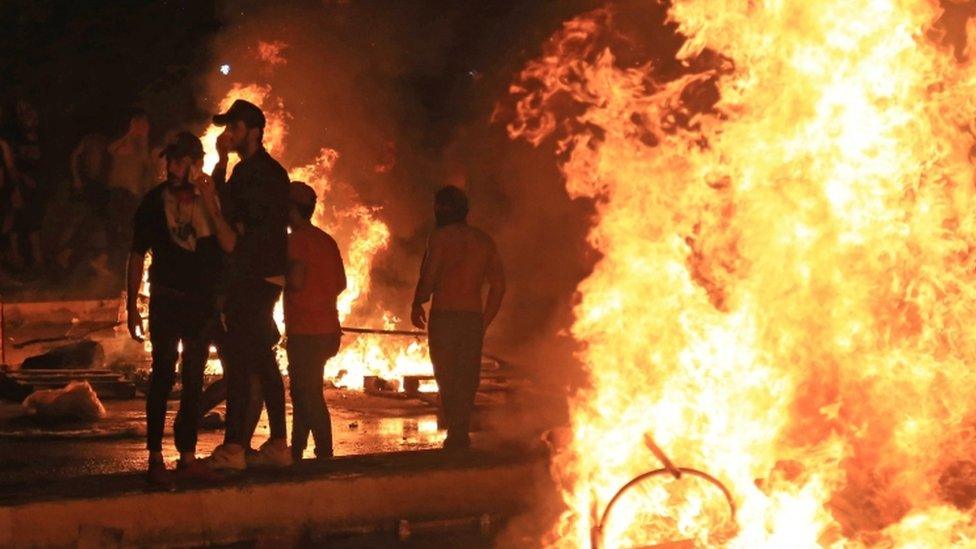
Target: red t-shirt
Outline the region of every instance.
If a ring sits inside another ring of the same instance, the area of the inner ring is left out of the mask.
[[[300,291],[286,285],[284,305],[286,330],[290,334],[313,335],[338,333],[340,327],[336,303],[338,294],[345,289],[346,281],[342,259],[336,242],[330,235],[311,225],[305,225],[292,230],[288,238],[288,250],[289,270],[296,264],[304,265],[304,279]]]

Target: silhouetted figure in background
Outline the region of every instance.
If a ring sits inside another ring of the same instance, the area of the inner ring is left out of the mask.
[[[14,226],[15,216],[22,207],[23,203],[20,193],[20,178],[17,172],[14,151],[8,136],[0,134],[0,235],[3,241],[5,264],[15,268],[22,264],[18,241],[14,232]],[[5,119],[3,111],[0,107],[0,131],[4,128]]]
[[[106,226],[108,194],[107,183],[109,162],[107,138],[99,134],[90,134],[83,137],[72,153],[70,159],[70,179],[60,214],[63,225],[55,243],[55,260],[59,268],[66,272],[79,261],[85,261],[98,276],[110,276],[108,267]]]
[[[168,398],[175,381],[177,359],[181,359],[180,375],[181,387],[180,408],[174,426],[176,446],[180,453],[177,473],[187,479],[209,481],[220,477],[196,459],[197,428],[204,373],[210,345],[220,329],[215,299],[222,267],[221,251],[214,235],[213,223],[194,183],[202,177],[203,148],[198,138],[184,131],[164,151],[168,164],[168,179],[148,193],[140,203],[133,220],[133,241],[128,263],[127,303],[128,329],[134,339],[141,342],[143,325],[137,305],[146,253],[151,252],[153,256],[149,274],[151,289],[149,308],[149,333],[152,345],[152,368],[146,406],[147,422],[147,446],[149,453],[148,479],[152,483],[167,483],[168,475],[162,453],[162,441]],[[182,341],[182,357],[178,349]]]
[[[310,431],[314,438],[316,458],[327,458],[333,455],[331,420],[323,394],[324,364],[339,352],[341,335],[337,306],[338,295],[346,289],[346,278],[339,247],[333,237],[310,223],[317,201],[315,191],[303,182],[291,182],[289,224],[291,232],[288,238],[288,267],[285,290],[284,311],[287,330],[287,349],[289,378],[293,409],[292,454],[294,460],[301,460]]]
[[[110,249],[110,268],[116,272],[130,246],[131,240],[132,217],[139,202],[153,180],[154,164],[150,157],[149,136],[150,126],[148,116],[144,111],[136,110],[130,118],[128,129],[123,136],[109,144],[110,163],[107,182],[109,194],[108,213],[108,241]]]
[[[447,437],[444,444],[445,448],[464,448],[470,446],[470,421],[480,377],[481,358],[484,332],[498,313],[505,291],[505,279],[501,260],[494,242],[488,234],[467,224],[468,200],[464,192],[455,186],[444,186],[435,195],[434,208],[437,227],[430,236],[421,269],[411,313],[412,324],[419,329],[428,328],[430,354],[439,390],[443,416],[447,422]],[[432,297],[429,326],[423,306]],[[482,297],[482,289],[488,283],[487,299]]]
[[[201,187],[208,209],[214,217],[217,236],[222,248],[229,254],[224,311],[227,333],[222,347],[225,375],[228,385],[226,429],[224,443],[215,449],[208,461],[214,469],[240,470],[250,466],[286,466],[293,462],[287,443],[284,386],[273,349],[281,337],[272,314],[284,286],[287,261],[287,233],[289,180],[285,169],[267,153],[262,144],[265,118],[261,110],[247,101],[236,100],[227,112],[214,116],[214,124],[227,127],[217,141],[219,160],[213,172],[213,183]],[[260,380],[270,426],[270,438],[250,460],[245,451],[250,443],[246,417],[247,404],[251,391],[252,375]],[[225,184],[228,154],[232,150],[242,158]]]
[[[43,191],[41,169],[42,153],[38,130],[38,116],[36,110],[27,102],[21,99],[16,106],[16,133],[10,145],[13,152],[19,198],[16,203],[11,234],[11,260],[17,268],[29,265],[36,269],[42,266],[44,259],[41,243],[41,232],[46,198]],[[26,261],[21,253],[21,246],[26,243],[30,254],[29,261]]]

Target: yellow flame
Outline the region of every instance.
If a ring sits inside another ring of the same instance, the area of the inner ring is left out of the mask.
[[[262,109],[266,119],[266,126],[264,132],[264,145],[267,151],[276,158],[280,158],[285,149],[284,145],[287,134],[287,122],[290,116],[285,110],[281,100],[272,98],[270,86],[257,84],[243,85],[236,82],[219,104],[218,111],[225,112],[238,99],[249,101]],[[210,125],[201,138],[205,150],[204,167],[204,172],[211,173],[218,160],[216,145],[217,137],[223,132],[224,128]],[[228,175],[232,172],[232,168],[238,161],[237,155],[230,155],[227,171]]]
[[[951,485],[976,486],[965,473],[974,459],[976,332],[976,209],[970,153],[976,70],[929,39],[940,10],[935,0],[778,0],[774,1],[676,0],[669,15],[688,39],[678,56],[688,66],[710,66],[658,84],[650,67],[620,68],[611,51],[593,45],[609,12],[592,13],[565,24],[540,59],[528,65],[516,87],[518,115],[509,132],[536,144],[558,131],[567,191],[573,197],[594,197],[598,214],[588,240],[603,256],[583,283],[573,331],[589,374],[590,385],[571,399],[572,437],[553,458],[553,469],[569,508],[545,542],[561,546],[588,546],[596,518],[623,483],[660,465],[642,441],[649,432],[678,465],[707,470],[728,485],[740,509],[733,525],[719,491],[693,480],[651,479],[620,501],[603,531],[608,548],[690,539],[702,546],[762,547],[969,546],[976,544],[976,529],[965,501],[955,508]],[[555,97],[569,97],[582,107],[573,124],[559,125]],[[714,85],[719,99],[713,108],[687,104]]]
[[[287,60],[282,53],[290,46],[282,41],[258,41],[257,48],[257,58],[270,66],[282,65],[287,64]]]
[[[344,322],[350,319],[356,305],[363,303],[369,291],[372,262],[377,253],[387,248],[391,237],[388,227],[376,217],[376,209],[360,205],[343,208],[329,202],[330,193],[334,188],[331,171],[339,157],[339,153],[331,149],[323,149],[313,164],[293,169],[289,172],[291,179],[304,181],[315,189],[319,199],[313,217],[313,223],[334,236],[342,249],[347,278],[347,288],[340,296],[337,304],[340,320]],[[363,388],[364,378],[371,375],[402,384],[404,375],[433,375],[426,342],[416,341],[407,343],[379,335],[346,335],[339,354],[328,362],[325,376],[336,386],[355,389]],[[382,329],[395,329],[401,321],[388,311],[381,312]],[[355,318],[373,326],[370,320],[376,318],[376,311],[360,310]]]
[[[345,321],[354,313],[357,320],[373,327],[378,324],[387,329],[395,329],[400,321],[388,311],[368,308],[366,300],[369,292],[372,263],[378,253],[386,249],[390,241],[390,229],[377,216],[379,209],[357,204],[335,204],[330,200],[336,184],[331,173],[340,154],[334,149],[323,148],[313,162],[289,170],[289,178],[306,182],[315,189],[319,198],[312,222],[335,237],[342,251],[347,277],[347,288],[340,296],[337,304],[340,320]],[[433,375],[425,342],[406,342],[377,335],[346,335],[338,356],[329,361],[325,377],[335,385],[353,389],[362,389],[364,376],[376,375],[390,381],[402,381],[405,375]],[[220,103],[220,110],[226,110],[237,99],[245,99],[262,108],[266,116],[265,145],[270,154],[280,159],[285,150],[285,139],[288,133],[287,122],[290,117],[281,99],[273,96],[271,87],[257,84],[243,85],[237,82]],[[210,125],[202,139],[206,153],[204,169],[210,173],[217,162],[216,139],[223,129]],[[278,301],[273,316],[283,334],[286,330],[282,301]],[[279,366],[285,371],[287,365],[286,353],[278,351]],[[237,159],[232,154],[228,174]],[[218,371],[219,364],[211,370]]]

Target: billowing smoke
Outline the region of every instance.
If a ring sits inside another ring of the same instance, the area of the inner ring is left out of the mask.
[[[567,199],[550,147],[535,148],[509,140],[505,128],[510,84],[525,61],[539,54],[541,44],[566,19],[592,6],[593,2],[568,2],[558,8],[510,5],[487,8],[449,6],[407,7],[392,3],[385,10],[354,2],[233,9],[212,47],[214,64],[205,77],[208,93],[201,106],[212,112],[234,83],[268,85],[290,115],[282,162],[288,167],[311,163],[324,146],[340,153],[332,176],[348,191],[327,197],[341,208],[357,204],[380,207],[379,217],[391,228],[391,246],[374,261],[370,303],[406,318],[425,239],[433,224],[431,202],[434,189],[448,183],[466,187],[472,199],[471,222],[494,234],[505,259],[510,291],[498,321],[490,333],[487,349],[531,370],[538,382],[552,389],[575,380],[571,344],[560,332],[569,324],[574,288],[595,259],[585,241],[591,205]]]

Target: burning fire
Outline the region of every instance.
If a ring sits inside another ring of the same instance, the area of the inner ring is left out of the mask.
[[[272,156],[279,158],[284,151],[285,139],[287,135],[287,122],[290,116],[285,110],[282,100],[272,100],[270,86],[264,86],[256,84],[245,85],[235,83],[219,105],[217,110],[224,113],[236,99],[244,99],[262,108],[266,118],[266,126],[264,132],[264,145],[266,149]],[[218,161],[218,155],[216,149],[216,139],[223,131],[222,127],[211,125],[201,138],[206,153],[204,160],[204,171],[210,174]],[[240,160],[236,155],[230,155],[227,171],[229,177],[234,165]]]
[[[603,256],[580,288],[572,334],[582,345],[590,385],[571,398],[572,436],[552,460],[568,509],[545,543],[561,546],[588,546],[598,517],[622,484],[660,465],[644,441],[649,434],[677,465],[706,470],[727,485],[739,509],[734,522],[719,490],[693,478],[653,477],[622,497],[602,528],[607,547],[691,539],[697,544],[739,547],[973,546],[976,538],[971,506],[976,498],[976,385],[972,374],[976,359],[976,211],[972,157],[976,69],[931,40],[941,11],[936,0],[861,0],[737,2],[718,0],[675,0],[668,14],[687,40],[678,54],[686,73],[662,83],[651,66],[624,69],[597,39],[614,16],[603,10],[567,22],[513,87],[519,112],[509,132],[536,145],[555,134],[569,195],[593,198],[597,214],[588,240]],[[572,119],[554,110],[569,98],[580,108]]]
[[[338,307],[340,322],[352,319],[373,327],[381,319],[383,329],[395,329],[401,321],[390,312],[371,309],[365,302],[370,286],[370,271],[375,256],[389,245],[390,229],[376,215],[379,210],[359,204],[350,205],[333,203],[330,199],[340,182],[334,181],[332,171],[340,155],[336,150],[322,149],[313,163],[288,170],[290,179],[304,181],[314,188],[320,199],[313,217],[313,223],[335,237],[342,252],[347,276],[347,289],[339,296]],[[402,384],[403,377],[409,375],[433,375],[425,340],[408,342],[377,335],[358,335],[346,334],[339,354],[328,362],[326,376],[335,386],[361,390],[365,376],[374,375]],[[237,99],[244,99],[260,106],[266,115],[265,146],[271,155],[279,159],[284,155],[289,115],[282,100],[273,96],[270,87],[256,84],[244,85],[234,84],[218,107],[224,111]],[[210,174],[217,162],[216,140],[223,128],[210,125],[202,138],[205,150],[204,170]],[[275,318],[281,332],[285,332],[283,308],[280,300],[275,309]],[[278,352],[279,364],[283,371],[288,366],[285,352]],[[232,154],[228,174],[238,158]]]
[[[259,41],[257,47],[257,58],[271,66],[283,65],[287,63],[287,60],[282,53],[289,47],[288,44],[281,41],[270,41],[272,42]]]

